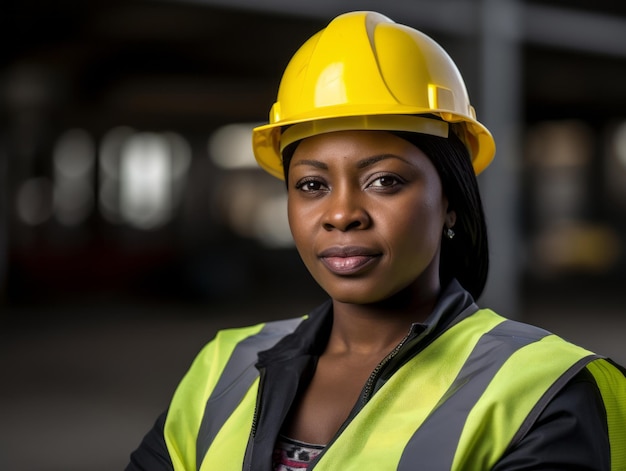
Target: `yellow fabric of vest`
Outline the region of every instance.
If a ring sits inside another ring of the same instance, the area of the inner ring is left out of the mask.
[[[593,361],[588,367],[600,388],[605,406],[609,431],[609,436],[611,447],[611,467],[612,471],[619,471],[626,470],[626,382],[616,367],[606,361]]]
[[[472,409],[458,445],[453,470],[484,469],[491,469],[506,450],[513,437],[535,405],[561,375],[582,358],[592,355],[588,350],[568,343],[553,334],[520,349],[513,354],[499,371],[481,398]]]
[[[245,328],[224,330],[218,333],[213,341],[206,345],[196,358],[175,392],[169,408],[164,430],[165,440],[175,471],[196,471],[196,441],[205,410],[205,406],[233,351],[240,341],[259,332],[262,328],[263,324]],[[245,400],[222,429],[220,436],[233,437],[228,440],[229,445],[217,451],[223,455],[213,458],[215,463],[221,463],[218,467],[203,466],[202,470],[215,469],[227,470],[227,464],[232,463],[234,469],[241,469],[242,458],[246,445],[255,404],[253,397],[250,404]],[[256,396],[256,382],[246,397]],[[237,443],[237,431],[242,436]],[[202,465],[210,463],[206,458]],[[250,417],[247,422],[242,417]],[[244,424],[240,424],[237,420],[243,420]]]

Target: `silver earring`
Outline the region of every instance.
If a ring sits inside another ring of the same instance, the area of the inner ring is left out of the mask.
[[[452,228],[446,228],[446,229],[444,232],[445,236],[450,240],[454,239],[455,233]]]

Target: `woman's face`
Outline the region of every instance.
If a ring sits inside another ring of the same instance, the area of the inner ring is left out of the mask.
[[[428,157],[414,145],[390,133],[382,131],[339,131],[307,138],[297,146],[289,167],[288,208],[289,223],[299,254],[315,280],[334,300],[347,303],[366,304],[383,301],[408,288],[418,296],[431,297],[439,290],[439,253],[442,233],[447,213],[447,204],[437,172]]]

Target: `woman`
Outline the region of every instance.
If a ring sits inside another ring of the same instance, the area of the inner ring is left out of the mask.
[[[626,469],[626,378],[619,366],[540,329],[506,319],[475,304],[485,285],[488,263],[486,228],[475,176],[489,164],[496,150],[491,135],[476,119],[459,72],[447,54],[428,37],[374,12],[355,12],[339,16],[301,47],[286,69],[268,124],[254,130],[253,147],[260,166],[287,182],[290,226],[300,257],[330,299],[305,317],[220,332],[203,350],[180,385],[169,408],[133,454],[128,469],[223,470],[363,470],[433,470]]]

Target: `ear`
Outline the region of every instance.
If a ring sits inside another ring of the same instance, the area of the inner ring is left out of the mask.
[[[456,213],[454,210],[450,210],[446,213],[445,220],[445,227],[447,228],[453,228],[456,222]]]

